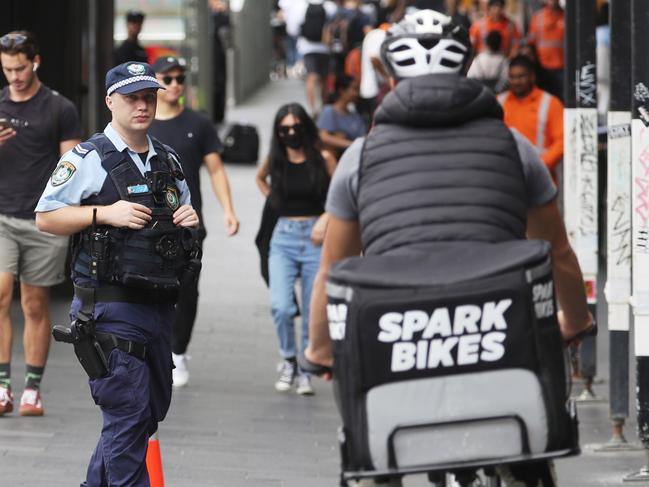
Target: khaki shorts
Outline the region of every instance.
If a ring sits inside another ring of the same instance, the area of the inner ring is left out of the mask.
[[[10,272],[26,284],[33,286],[48,287],[61,283],[65,280],[65,264],[68,248],[69,237],[62,237],[38,231],[34,220],[10,217],[5,215],[0,215],[0,272]]]

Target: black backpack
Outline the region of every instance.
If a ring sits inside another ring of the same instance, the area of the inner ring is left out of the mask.
[[[321,42],[323,31],[326,21],[326,12],[324,6],[321,4],[309,4],[309,5],[306,11],[304,22],[301,27],[301,35],[308,40],[314,42]]]
[[[221,155],[222,159],[227,162],[254,163],[258,162],[259,144],[259,136],[256,127],[252,125],[232,124],[222,136],[223,144],[223,151]]]
[[[353,49],[362,45],[364,39],[365,33],[363,29],[362,18],[362,14],[360,11],[356,11],[353,15],[348,21],[347,30],[347,51]]]

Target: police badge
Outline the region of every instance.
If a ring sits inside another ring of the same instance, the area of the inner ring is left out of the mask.
[[[71,162],[65,161],[61,161],[54,171],[51,177],[51,183],[54,187],[62,185],[70,179],[76,170],[76,168]]]
[[[137,64],[133,63],[135,64],[129,64],[127,67],[128,72],[132,75],[136,76],[144,74],[146,70],[145,66],[141,64]]]
[[[177,188],[174,186],[167,186],[165,193],[165,198],[167,205],[171,210],[175,211],[180,205],[179,197]]]

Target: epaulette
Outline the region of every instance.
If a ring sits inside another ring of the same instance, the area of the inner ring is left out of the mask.
[[[89,142],[83,142],[76,145],[72,150],[72,152],[82,158],[86,157],[89,153],[97,149],[95,145]]]

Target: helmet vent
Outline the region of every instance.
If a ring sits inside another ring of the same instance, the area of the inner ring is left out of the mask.
[[[457,45],[451,45],[446,48],[446,49],[451,52],[453,52],[457,54],[465,55],[466,54],[466,50],[464,50],[460,47]]]
[[[396,64],[401,67],[404,67],[414,65],[416,64],[416,62],[414,58],[409,58],[399,61],[397,61]]]
[[[418,39],[417,40],[421,46],[428,50],[432,49],[434,47],[438,44],[439,40],[438,38],[424,37]]]
[[[410,49],[409,45],[401,44],[393,48],[390,48],[390,52],[395,53],[393,52],[397,52],[406,51]]]
[[[440,61],[440,65],[441,65],[447,68],[455,69],[459,67],[459,63],[450,60],[446,58],[442,58]]]

